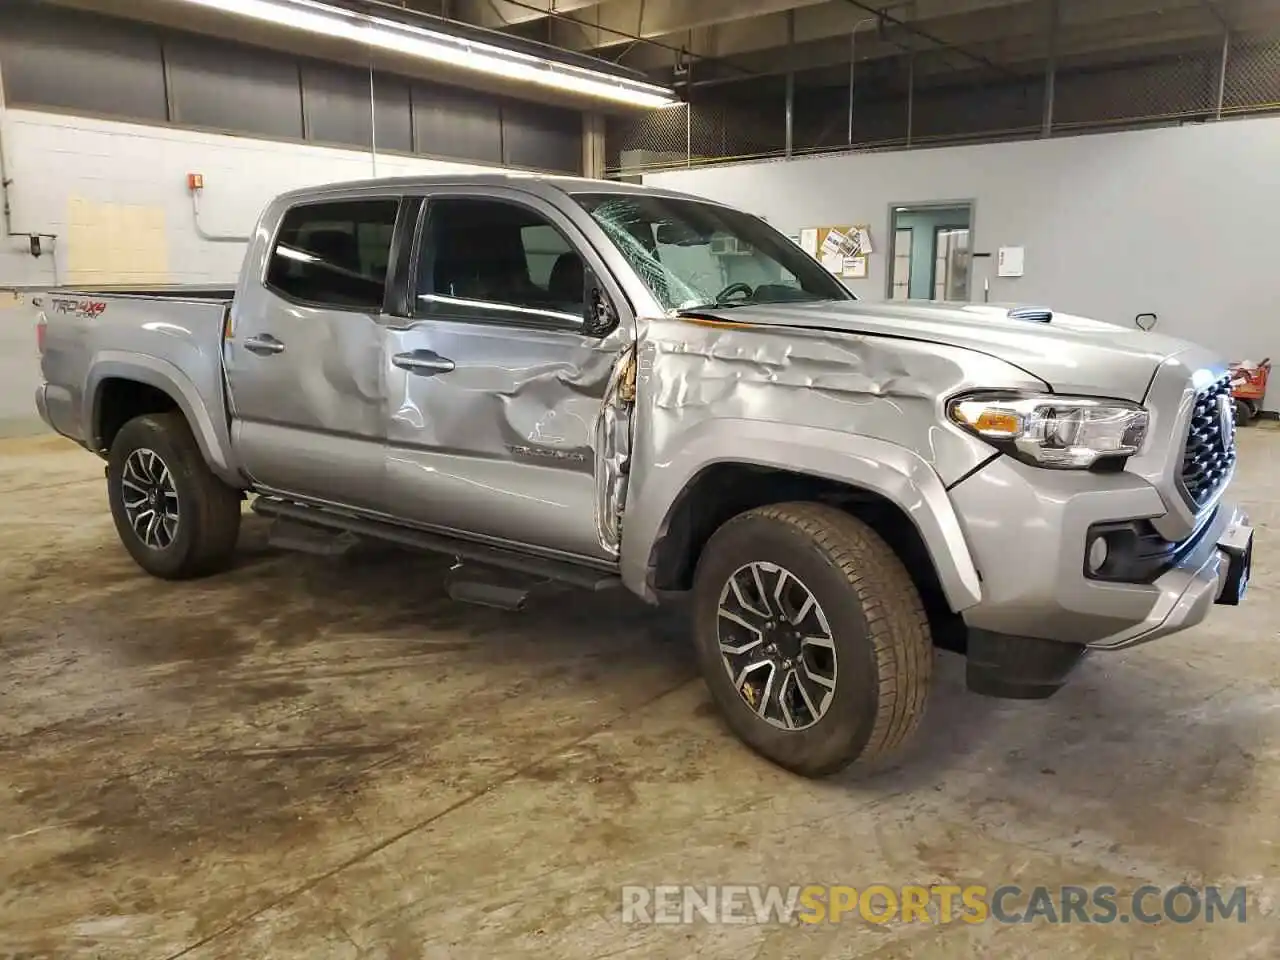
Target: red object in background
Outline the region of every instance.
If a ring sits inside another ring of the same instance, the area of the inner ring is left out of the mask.
[[[1238,425],[1247,425],[1261,410],[1266,391],[1271,365],[1268,357],[1258,363],[1237,361],[1230,364],[1229,369],[1231,380],[1232,394],[1236,407],[1236,420]]]
[[[202,174],[196,173],[189,173],[187,176],[187,184],[189,191],[193,191],[203,190],[203,178]]]

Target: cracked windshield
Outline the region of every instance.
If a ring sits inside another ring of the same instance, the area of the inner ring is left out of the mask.
[[[856,299],[837,279],[787,238],[753,215],[708,203],[649,195],[604,194],[575,197],[610,237],[661,304],[669,312],[763,304]]]

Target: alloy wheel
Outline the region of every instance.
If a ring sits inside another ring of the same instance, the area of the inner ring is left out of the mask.
[[[717,632],[721,656],[731,680],[744,702],[763,720],[787,731],[803,730],[817,723],[826,714],[834,694],[837,674],[836,651],[828,619],[813,593],[794,573],[777,564],[760,561],[740,566],[728,579],[721,592],[717,614]]]
[[[179,524],[179,496],[170,470],[160,456],[150,449],[140,448],[132,451],[126,460],[121,476],[122,502],[129,525],[137,537],[149,548],[163,550],[172,544],[177,535]]]

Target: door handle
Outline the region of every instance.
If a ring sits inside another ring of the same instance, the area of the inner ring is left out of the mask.
[[[270,334],[264,334],[260,336],[247,338],[243,343],[244,348],[251,352],[260,355],[273,355],[281,353],[285,350],[285,345],[280,341]]]
[[[431,350],[416,350],[411,352],[395,354],[392,359],[393,365],[414,374],[425,376],[432,376],[442,373],[446,373],[455,369],[455,364],[452,360],[442,357]]]

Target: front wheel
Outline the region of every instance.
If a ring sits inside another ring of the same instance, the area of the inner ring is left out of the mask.
[[[831,774],[856,761],[878,761],[902,745],[921,723],[931,681],[933,654],[929,625],[917,589],[898,556],[868,525],[841,510],[817,503],[788,503],[756,508],[729,521],[714,534],[700,557],[694,584],[695,641],[702,670],[712,696],[734,732],[759,754],[792,771],[813,777]]]
[[[179,413],[146,414],[129,421],[117,432],[108,455],[107,479],[110,507],[118,534],[133,559],[147,572],[164,579],[186,579],[218,572],[231,564],[241,521],[241,493],[223,483],[209,469],[185,419]]]

